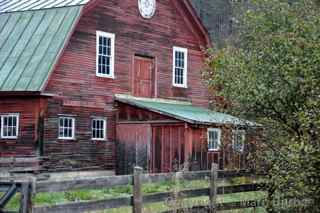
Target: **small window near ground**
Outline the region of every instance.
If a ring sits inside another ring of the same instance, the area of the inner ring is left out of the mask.
[[[208,150],[211,151],[215,151],[219,150],[220,146],[221,135],[221,131],[220,129],[210,128],[209,128],[207,133],[208,141]]]
[[[173,50],[173,86],[186,88],[187,86],[187,68],[188,60],[187,62],[188,56],[188,51],[186,48],[174,47]]]
[[[106,138],[106,120],[104,119],[99,119],[97,118],[92,120],[92,139],[95,140],[105,140]]]
[[[244,148],[245,138],[245,130],[234,130],[233,133],[233,150],[239,152],[243,152]]]
[[[8,114],[6,115],[1,115],[1,138],[8,139],[14,139],[18,138],[19,124],[19,115],[17,114]]]
[[[96,50],[97,54],[96,69],[96,75],[100,77],[103,77],[114,78],[114,70],[115,40],[115,34],[98,31],[97,32],[97,41]]]
[[[69,117],[60,117],[59,120],[59,139],[71,140],[75,138],[75,118]]]

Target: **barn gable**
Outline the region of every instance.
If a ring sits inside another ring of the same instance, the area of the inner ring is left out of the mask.
[[[0,66],[0,92],[43,91],[51,72],[54,68],[76,25],[83,13],[89,12],[99,4],[102,0],[82,0],[60,1],[34,0],[28,1],[10,0],[2,0],[0,3]],[[202,41],[202,45],[209,45],[208,35],[188,0],[181,1],[172,1],[192,32]]]

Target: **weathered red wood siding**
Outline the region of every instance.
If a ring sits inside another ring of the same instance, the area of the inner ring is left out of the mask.
[[[133,167],[137,165],[147,170],[149,168],[150,160],[149,158],[150,154],[150,149],[152,137],[152,130],[150,124],[118,123],[117,126],[117,146],[118,150],[117,155],[117,169],[118,173],[123,174],[129,173],[133,172]]]
[[[151,156],[150,172],[165,172],[178,171],[184,168],[184,163],[189,159],[185,159],[185,128],[184,124],[178,124],[174,125],[166,124],[162,124],[156,125],[155,123],[152,127],[152,136],[153,136],[151,148]]]
[[[243,153],[233,150],[232,141],[232,127],[227,125],[223,126],[212,126],[208,128],[221,128],[221,147],[219,151],[208,151],[207,134],[207,126],[192,128],[192,151],[191,166],[195,169],[201,169],[203,170],[210,169],[213,162],[219,164],[220,169],[245,169],[254,166],[253,163],[249,157],[249,152],[252,156],[254,154],[254,150],[257,144],[258,135],[255,131],[249,130],[246,131],[246,139]]]
[[[19,113],[19,130],[17,139],[4,139],[0,138],[0,157],[25,157],[38,155],[37,154],[40,137],[39,128],[39,123],[43,117],[45,113],[45,107],[46,103],[45,99],[37,97],[0,97],[1,101],[0,108],[0,114],[15,113]]]
[[[115,117],[112,111],[89,105],[80,107],[78,102],[60,99],[51,99],[48,104],[48,115],[45,121],[44,154],[50,159],[44,163],[46,168],[50,170],[84,170],[106,169],[113,170],[115,163],[115,146],[114,142],[115,136]],[[75,118],[75,140],[62,140],[58,139],[58,122],[59,116],[69,116]],[[96,141],[92,140],[91,126],[91,122],[94,117],[107,118],[107,141]]]
[[[77,158],[71,166],[95,166],[97,162],[104,163],[104,168],[114,169],[115,155],[116,123],[115,123],[118,107],[114,107],[114,94],[119,93],[133,94],[133,81],[134,59],[135,55],[149,56],[154,59],[155,73],[155,81],[154,96],[161,98],[175,98],[191,100],[195,105],[208,106],[208,93],[206,87],[202,84],[200,71],[203,65],[204,56],[199,45],[204,42],[199,40],[199,36],[194,34],[190,24],[186,24],[185,19],[175,8],[172,0],[157,0],[157,11],[154,17],[149,20],[144,19],[139,15],[138,6],[138,1],[128,0],[99,0],[96,5],[85,13],[80,20],[67,46],[46,87],[45,92],[57,95],[49,102],[48,111],[48,116],[45,123],[46,132],[44,149],[46,155],[58,156],[68,162],[71,153],[72,158]],[[96,30],[115,33],[115,79],[96,77]],[[172,50],[173,46],[188,48],[188,88],[173,88],[172,83]],[[62,141],[57,139],[58,118],[59,114],[71,114],[76,117],[76,141]],[[98,116],[108,117],[108,140],[104,142],[91,142],[90,137],[90,116]],[[58,166],[69,168],[62,163]],[[76,157],[78,152],[83,154]],[[87,159],[84,163],[80,159]]]

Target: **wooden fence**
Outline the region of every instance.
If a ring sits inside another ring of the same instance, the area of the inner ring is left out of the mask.
[[[179,191],[178,196],[182,198],[191,198],[203,196],[209,196],[209,208],[210,212],[214,212],[222,210],[226,210],[244,208],[250,207],[243,202],[225,203],[217,203],[217,195],[241,192],[257,191],[261,190],[262,184],[246,184],[218,187],[217,182],[221,180],[227,180],[236,177],[252,176],[252,172],[248,171],[227,171],[217,170],[217,165],[213,164],[212,169],[208,171],[185,172],[158,174],[144,174],[141,168],[135,167],[133,175],[113,176],[57,181],[48,180],[31,182],[0,182],[0,189],[6,192],[0,200],[0,212],[4,212],[4,207],[16,192],[20,191],[22,195],[20,208],[19,212],[24,213],[51,213],[70,212],[75,213],[95,211],[113,208],[127,207],[131,206],[134,213],[141,213],[144,205],[149,203],[162,202],[172,198],[173,192],[167,192],[143,195],[142,190],[142,184],[147,183],[155,183],[165,181],[170,181],[179,179],[184,180],[197,180],[208,179],[210,183],[208,188],[190,189]],[[131,185],[133,186],[133,194],[128,197],[101,200],[95,201],[77,202],[54,205],[55,206],[33,206],[31,196],[41,192],[59,192],[71,190],[92,189],[99,189],[109,187]],[[254,199],[251,201],[245,201],[246,204],[257,203]]]

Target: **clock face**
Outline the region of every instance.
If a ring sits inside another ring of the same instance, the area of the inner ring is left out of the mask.
[[[138,0],[139,10],[142,17],[145,18],[149,19],[152,18],[155,13],[156,9],[156,0]]]

